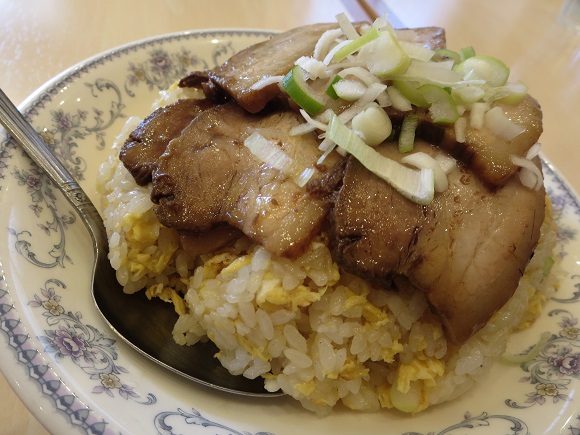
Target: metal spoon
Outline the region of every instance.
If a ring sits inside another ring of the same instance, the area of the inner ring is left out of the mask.
[[[133,348],[162,366],[198,383],[220,390],[247,396],[270,397],[284,394],[267,392],[259,379],[251,380],[244,377],[231,375],[214,356],[218,349],[211,343],[202,343],[191,346],[179,346],[173,340],[171,332],[177,316],[170,304],[164,303],[158,300],[148,300],[141,292],[131,295],[125,294],[117,279],[107,257],[108,251],[108,240],[103,222],[96,208],[76,181],[0,88],[0,124],[5,127],[16,143],[20,145],[34,162],[40,166],[60,189],[77,212],[89,231],[92,239],[95,257],[92,280],[92,292],[97,307],[112,329]]]

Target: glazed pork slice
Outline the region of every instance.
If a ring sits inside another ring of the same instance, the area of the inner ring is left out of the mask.
[[[235,54],[227,61],[221,65],[209,71],[209,78],[216,84],[234,98],[239,105],[251,113],[256,113],[262,110],[268,102],[280,94],[280,90],[277,84],[272,84],[256,91],[251,87],[264,77],[284,75],[290,71],[296,60],[302,56],[312,56],[317,40],[327,30],[339,27],[336,23],[323,23],[298,27],[286,32],[277,35],[266,41],[251,46]]]
[[[281,95],[280,87],[276,83],[254,90],[254,85],[264,78],[285,75],[291,70],[296,60],[303,56],[312,56],[317,42],[325,31],[339,28],[336,23],[322,23],[298,27],[251,46],[235,54],[224,63],[208,71],[195,71],[180,80],[180,87],[202,87],[208,97],[223,100],[225,94],[230,96],[242,107],[251,113],[258,113],[272,100]],[[421,44],[433,49],[445,48],[445,33],[443,29],[438,27],[427,27],[423,28],[400,30],[401,34],[404,39]]]
[[[152,173],[158,159],[165,150],[170,140],[180,135],[182,130],[200,113],[214,105],[211,101],[204,99],[181,99],[174,103],[156,110],[144,119],[130,135],[121,148],[119,156],[120,159],[139,185],[146,185],[151,181]]]
[[[228,245],[244,235],[238,228],[225,224],[206,232],[196,233],[185,231],[178,231],[181,246],[193,259],[199,255],[211,253]]]
[[[299,115],[293,112],[281,110],[259,116],[250,114],[231,101],[204,112],[192,121],[179,138],[172,140],[166,151],[160,158],[153,176],[152,200],[157,204],[155,211],[162,224],[179,230],[201,233],[211,230],[225,223],[234,226],[275,254],[291,257],[298,256],[318,232],[329,210],[328,198],[334,187],[328,180],[340,181],[340,177],[333,177],[335,166],[340,166],[342,158],[335,156],[326,159],[323,165],[318,165],[314,175],[306,188],[299,187],[291,178],[257,159],[242,142],[253,131],[261,132],[265,137],[275,141],[284,152],[305,167],[314,167],[321,153],[317,148],[319,141],[314,134],[290,137],[289,130],[301,122]]]
[[[492,192],[470,172],[458,167],[449,174],[449,187],[445,192],[438,194],[429,206],[421,206],[407,200],[351,158],[346,166],[343,184],[337,195],[331,215],[331,247],[335,260],[347,271],[383,284],[389,284],[395,276],[405,276],[413,285],[426,293],[429,302],[442,321],[448,337],[453,343],[462,343],[486,323],[493,313],[506,303],[515,290],[537,243],[541,225],[544,219],[545,189],[534,191],[523,186],[517,177],[512,177],[503,188]],[[381,152],[394,159],[400,158],[395,146],[382,145]],[[442,151],[425,143],[417,143],[416,148],[434,155]]]
[[[515,105],[496,103],[514,124],[522,127],[526,130],[511,140],[502,139],[484,126],[480,129],[468,127],[465,133],[466,137],[464,142],[458,142],[455,135],[454,127],[433,123],[429,114],[424,109],[416,109],[414,113],[419,116],[420,121],[416,131],[416,136],[440,147],[445,150],[471,170],[489,187],[493,189],[503,186],[518,169],[511,160],[510,155],[525,156],[530,147],[536,143],[542,133],[542,111],[536,100],[528,94],[522,102]],[[386,109],[395,126],[399,129],[406,114],[392,109]]]

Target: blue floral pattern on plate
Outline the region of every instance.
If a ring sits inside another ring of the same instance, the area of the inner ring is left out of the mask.
[[[183,433],[264,435],[274,433],[294,433],[298,428],[279,425],[279,416],[299,416],[300,423],[316,433],[370,432],[385,425],[384,416],[365,416],[368,427],[360,426],[360,420],[344,415],[320,419],[283,400],[247,404],[187,385],[137,357],[113,334],[97,316],[87,291],[77,280],[87,275],[86,245],[79,240],[82,229],[75,215],[45,175],[23,155],[11,141],[0,138],[0,203],[12,205],[1,209],[5,232],[0,249],[0,336],[13,355],[1,362],[3,370],[27,369],[20,381],[36,384],[40,389],[24,400],[48,399],[53,409],[50,417],[41,416],[52,429],[62,422],[52,415],[64,416],[68,431],[91,433],[145,432],[164,434]],[[135,114],[145,115],[155,94],[192,69],[203,69],[220,63],[244,46],[267,37],[270,33],[258,31],[222,31],[218,32],[190,32],[160,37],[112,50],[64,73],[42,89],[25,107],[25,114],[89,194],[93,191],[98,161],[105,158],[104,150],[114,137],[127,116]],[[580,331],[577,305],[580,295],[577,270],[571,270],[559,293],[551,302],[542,319],[549,331],[543,346],[532,360],[510,369],[510,385],[522,387],[510,397],[489,397],[485,403],[472,400],[440,406],[437,412],[438,418],[416,416],[411,420],[394,415],[390,421],[392,431],[407,435],[457,433],[501,433],[526,434],[535,432],[538,425],[550,425],[559,418],[566,418],[561,433],[580,434],[580,416],[576,413],[558,418],[562,405],[572,401],[580,379]],[[580,252],[577,237],[580,226],[580,206],[576,197],[556,171],[547,163],[544,168],[559,230],[558,236],[564,262]],[[54,98],[69,92],[82,103],[55,104]],[[230,409],[239,408],[235,418],[223,415],[224,404]],[[542,406],[545,419],[527,410]],[[134,416],[132,424],[125,425],[119,415]],[[18,218],[11,218],[12,209]]]
[[[41,294],[35,294],[29,305],[43,310],[42,315],[46,320],[47,325],[54,328],[45,330],[46,335],[38,337],[45,351],[54,354],[57,359],[69,358],[88,375],[90,379],[97,381],[97,385],[91,391],[98,394],[105,393],[113,398],[116,390],[122,398],[138,400],[140,396],[132,387],[122,382],[119,376],[129,371],[116,363],[118,353],[115,347],[116,340],[105,335],[96,328],[83,322],[81,313],[68,311],[60,304],[61,296],[57,293],[57,289],[63,289],[67,286],[59,280],[49,280],[41,290]],[[156,402],[155,395],[149,394],[148,400],[140,403],[151,404]]]

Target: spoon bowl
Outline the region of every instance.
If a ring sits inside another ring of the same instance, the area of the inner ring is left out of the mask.
[[[198,344],[191,346],[180,346],[174,342],[171,331],[178,317],[171,305],[158,300],[148,300],[142,291],[135,294],[126,294],[116,278],[115,272],[108,259],[108,239],[102,219],[97,209],[69,172],[0,88],[0,123],[8,132],[12,138],[47,175],[59,188],[76,211],[90,233],[93,244],[94,262],[91,284],[92,295],[98,310],[115,333],[136,350],[160,365],[190,380],[219,390],[246,396],[265,397],[280,396],[284,393],[271,393],[265,390],[262,379],[251,380],[241,376],[231,375],[214,356],[218,349],[211,342]]]

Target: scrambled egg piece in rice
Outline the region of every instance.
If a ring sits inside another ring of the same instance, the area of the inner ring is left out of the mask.
[[[184,288],[187,284],[187,279],[177,276],[159,280],[159,277],[167,277],[168,268],[172,269],[171,265],[174,260],[175,254],[179,247],[179,240],[175,231],[162,227],[152,212],[147,212],[143,214],[127,213],[120,225],[125,229],[125,236],[128,246],[126,256],[122,259],[122,264],[128,271],[132,281],[136,282],[140,281],[147,282],[146,294],[149,299],[156,297],[173,304],[176,312],[180,315],[187,314],[186,304],[180,293],[176,289],[180,285]]]

